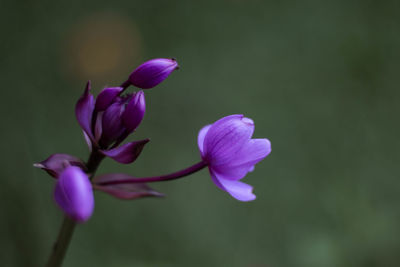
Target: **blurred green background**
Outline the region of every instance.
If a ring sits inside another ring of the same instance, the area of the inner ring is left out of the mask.
[[[88,79],[92,80],[95,94],[106,85],[119,85],[137,65],[148,59],[159,57],[176,57],[181,68],[155,89],[146,91],[147,109],[145,120],[131,140],[147,137],[152,139],[138,160],[130,166],[121,166],[107,159],[98,172],[127,172],[137,176],[163,174],[183,168],[199,160],[196,142],[197,132],[203,126],[229,114],[242,113],[256,122],[255,137],[266,137],[272,141],[272,154],[243,180],[254,186],[257,200],[250,203],[240,203],[215,187],[206,171],[173,182],[154,184],[155,188],[167,194],[166,199],[144,199],[136,201],[121,201],[96,192],[96,207],[92,220],[76,229],[64,266],[228,266],[261,267],[400,266],[400,224],[399,135],[400,5],[400,1],[344,0],[269,1],[253,0],[191,1],[79,0],[64,1],[0,0],[0,67],[2,128],[0,132],[2,142],[0,248],[1,266],[43,266],[62,221],[62,214],[52,200],[54,181],[42,171],[32,167],[33,163],[44,159],[53,153],[69,153],[86,159],[88,152],[74,115],[74,106]]]

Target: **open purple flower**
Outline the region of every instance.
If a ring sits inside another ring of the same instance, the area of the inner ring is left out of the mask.
[[[257,197],[252,193],[253,188],[249,185],[239,181],[249,172],[254,170],[254,166],[271,152],[271,145],[269,139],[252,139],[254,128],[254,123],[251,119],[247,118],[242,115],[230,115],[202,128],[199,133],[198,138],[198,145],[201,153],[202,161],[187,168],[176,172],[160,176],[144,177],[136,177],[125,174],[116,173],[104,175],[100,179],[94,178],[94,184],[98,187],[124,185],[157,182],[173,180],[187,176],[207,167],[215,184],[221,189],[227,192],[235,198],[241,201],[251,201]]]
[[[213,182],[221,189],[227,192],[235,198],[241,201],[251,201],[257,197],[252,193],[253,188],[249,185],[239,181],[249,172],[254,169],[254,165],[266,157],[271,151],[271,145],[269,139],[251,139],[254,131],[254,123],[251,119],[247,118],[242,115],[230,115],[202,128],[199,133],[198,138],[198,146],[203,160],[207,163]]]
[[[56,202],[63,211],[72,219],[78,222],[86,222],[91,216],[94,209],[94,199],[92,186],[87,175],[79,167],[69,166],[60,174],[55,187],[54,196]]]

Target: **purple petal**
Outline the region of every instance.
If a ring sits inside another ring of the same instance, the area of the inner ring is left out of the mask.
[[[204,139],[203,153],[212,164],[222,164],[230,161],[232,156],[240,150],[243,146],[251,137],[254,131],[254,124],[252,120],[241,115],[232,115],[223,118],[212,124]]]
[[[203,149],[204,139],[207,133],[211,126],[212,125],[208,125],[204,126],[199,132],[198,137],[198,147],[200,151],[201,155],[203,155]]]
[[[212,167],[213,170],[223,175],[225,179],[233,180],[237,180],[243,178],[246,174],[254,169],[254,165],[266,157],[271,151],[271,145],[269,139],[251,139],[243,146],[241,150],[234,154],[232,154],[229,161],[223,164],[213,164]]]
[[[168,77],[174,70],[178,68],[178,63],[173,59],[159,58],[157,59],[149,60],[141,65],[133,71],[129,78],[131,84],[139,88],[148,89],[154,87],[160,83]]]
[[[254,165],[263,159],[270,154],[271,150],[271,144],[269,140],[267,139],[250,139],[242,148],[231,160],[229,164],[231,166],[237,166],[250,163]]]
[[[88,220],[91,216],[93,212],[94,208],[94,199],[92,186],[87,175],[78,167],[70,166],[63,171],[60,175],[55,187],[54,196],[56,202],[63,211],[72,219],[78,222],[84,222]]]
[[[137,183],[135,184],[129,184],[103,185],[94,185],[95,190],[99,190],[109,194],[117,198],[122,199],[130,200],[135,199],[146,197],[163,197],[164,195],[163,194],[156,191],[151,188],[146,184]]]
[[[141,122],[144,116],[145,112],[145,99],[143,91],[138,91],[132,98],[126,107],[126,108],[122,116],[122,120],[124,125],[129,133],[133,132],[139,125]]]
[[[124,133],[125,129],[122,123],[121,116],[124,108],[122,103],[118,102],[114,103],[103,113],[102,118],[102,141],[106,146],[110,143],[111,143],[117,139]]]
[[[90,94],[90,90],[91,84],[89,80],[84,91],[84,93],[78,101],[75,108],[75,112],[77,120],[81,127],[86,133],[93,142],[94,138],[91,128],[93,109],[94,111],[94,99],[92,94]]]
[[[218,174],[211,172],[212,176],[212,179],[217,186],[221,189],[229,193],[231,196],[240,201],[251,201],[255,199],[257,197],[251,192],[253,191],[253,187],[249,185],[239,181],[234,181],[225,179],[219,176]]]
[[[33,166],[44,170],[50,174],[52,176],[56,178],[60,175],[60,173],[64,171],[65,168],[71,165],[73,166],[77,166],[82,168],[86,168],[84,162],[80,159],[76,157],[66,154],[53,154],[45,160],[41,162],[37,163],[36,162]]]
[[[96,100],[95,109],[98,111],[103,111],[107,109],[113,102],[116,97],[123,91],[123,88],[121,87],[115,87],[111,88],[107,88],[103,89],[97,97]]]
[[[141,141],[131,142],[123,145],[110,150],[101,150],[102,153],[107,156],[115,160],[120,163],[124,164],[128,164],[131,163],[136,160],[136,159],[140,154],[145,144],[149,142],[149,138]]]

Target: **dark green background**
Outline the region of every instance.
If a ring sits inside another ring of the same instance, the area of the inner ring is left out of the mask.
[[[54,181],[43,172],[32,167],[32,163],[43,160],[52,153],[68,153],[84,158],[89,154],[74,116],[74,106],[88,79],[92,80],[95,94],[105,85],[119,85],[138,64],[152,57],[176,57],[182,68],[155,89],[146,91],[147,109],[145,120],[131,140],[147,137],[152,138],[139,160],[129,166],[121,166],[107,159],[99,172],[125,171],[134,175],[157,175],[177,170],[200,160],[195,138],[199,129],[225,115],[241,113],[255,120],[255,137],[266,137],[272,141],[272,152],[244,181],[254,186],[257,200],[250,203],[240,203],[215,187],[206,170],[182,180],[153,185],[156,189],[167,194],[167,198],[121,201],[97,192],[95,213],[89,222],[77,228],[64,266],[228,266],[261,267],[400,266],[400,220],[399,139],[400,1],[317,1],[271,1],[249,0],[199,1],[139,1],[127,0],[105,1],[28,1],[0,0],[0,16],[1,146],[1,183],[0,258],[1,266],[43,266],[61,223],[62,214],[52,200]]]

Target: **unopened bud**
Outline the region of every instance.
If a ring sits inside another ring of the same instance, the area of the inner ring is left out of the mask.
[[[178,64],[175,59],[157,58],[159,59],[153,59],[146,62],[141,65],[133,71],[129,78],[130,83],[135,86],[139,88],[146,89],[153,88],[167,78],[174,70],[178,68]]]
[[[78,167],[73,166],[69,166],[61,173],[57,181],[55,188],[54,196],[56,202],[62,210],[66,213],[68,217],[78,222],[84,222],[88,220],[91,216],[93,212],[94,208],[94,198],[92,186],[87,175]]]

